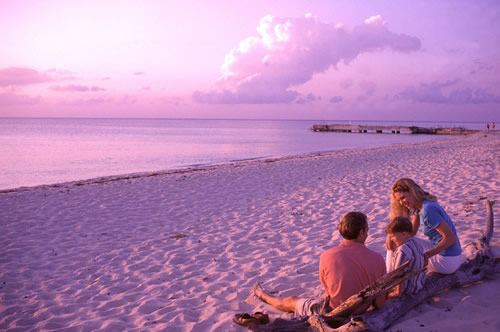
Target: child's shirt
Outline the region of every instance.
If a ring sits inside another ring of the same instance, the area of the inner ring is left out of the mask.
[[[424,249],[420,243],[413,237],[410,237],[406,242],[406,243],[396,248],[393,254],[389,272],[396,269],[410,259],[409,271],[415,271],[424,268]],[[425,270],[417,275],[407,280],[400,285],[401,294],[407,293],[414,294],[423,287],[426,277]]]

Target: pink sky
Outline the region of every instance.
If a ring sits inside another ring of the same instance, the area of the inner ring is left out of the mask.
[[[0,4],[0,117],[146,117],[185,118],[256,118],[301,119],[500,121],[500,4],[495,0],[358,1],[312,0],[235,1],[227,0],[201,1],[184,0],[156,1],[4,0]]]

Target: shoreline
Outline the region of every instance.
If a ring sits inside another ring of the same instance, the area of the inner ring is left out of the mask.
[[[173,174],[196,172],[210,170],[227,167],[239,167],[254,163],[263,163],[278,162],[284,160],[309,158],[319,156],[328,156],[334,154],[351,151],[355,152],[360,151],[374,150],[382,148],[388,148],[419,144],[425,144],[440,141],[459,139],[467,136],[480,134],[481,132],[462,135],[459,137],[454,136],[440,137],[438,136],[434,139],[422,142],[404,143],[374,147],[355,149],[345,149],[330,151],[314,152],[297,155],[277,157],[260,157],[237,160],[220,163],[212,164],[188,165],[184,167],[154,171],[137,172],[100,176],[84,179],[51,183],[49,184],[29,185],[11,188],[0,189],[0,195],[13,192],[22,191],[28,191],[45,188],[57,188],[71,186],[78,186],[134,179],[146,177],[165,176]]]
[[[486,210],[481,199],[500,200],[500,134],[482,132],[467,136],[357,150],[347,150],[273,159],[248,161],[166,173],[93,182],[78,181],[52,185],[21,188],[0,194],[0,218],[3,231],[0,236],[0,329],[36,330],[71,329],[77,331],[89,330],[210,331],[248,331],[231,321],[235,313],[263,311],[273,318],[290,317],[262,303],[245,303],[255,281],[260,281],[266,289],[280,296],[322,296],[317,269],[321,252],[341,242],[335,226],[345,212],[356,210],[366,213],[371,226],[366,246],[385,256],[385,237],[391,184],[400,177],[411,177],[437,197],[454,222],[463,245],[474,240],[484,230]],[[499,309],[500,273],[495,273],[481,283],[436,294],[412,310],[390,327],[388,331],[418,332],[424,327],[433,331],[464,330],[496,331],[500,326]],[[491,242],[494,251],[500,257],[500,229],[498,226]]]

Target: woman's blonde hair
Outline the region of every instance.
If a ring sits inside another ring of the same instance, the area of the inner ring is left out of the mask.
[[[411,179],[407,178],[401,178],[394,183],[392,187],[391,198],[391,206],[390,210],[389,219],[390,220],[394,219],[395,217],[402,216],[409,218],[409,209],[401,205],[399,201],[395,197],[395,193],[400,192],[407,192],[415,198],[420,201],[424,201],[424,200],[437,202],[437,197],[425,191]]]

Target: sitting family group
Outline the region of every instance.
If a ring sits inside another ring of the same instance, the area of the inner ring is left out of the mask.
[[[436,197],[425,191],[411,179],[402,178],[392,185],[390,221],[386,228],[387,238],[386,242],[387,252],[386,260],[379,254],[369,249],[365,245],[369,229],[366,215],[360,212],[349,212],[343,216],[338,228],[343,240],[339,245],[323,252],[320,257],[319,277],[326,294],[319,298],[276,297],[264,290],[258,282],[254,285],[253,292],[256,297],[282,311],[293,313],[297,316],[308,316],[328,312],[385,274],[410,261],[409,265],[410,271],[418,271],[426,267],[427,271],[448,274],[454,273],[461,264],[461,245],[451,218],[437,202]],[[383,307],[386,299],[408,293],[415,293],[423,287],[427,275],[422,272],[398,285],[388,294],[382,294],[371,303],[357,309],[356,314],[364,313],[371,305],[379,309]],[[423,232],[427,239],[415,237],[421,223],[423,227]]]

